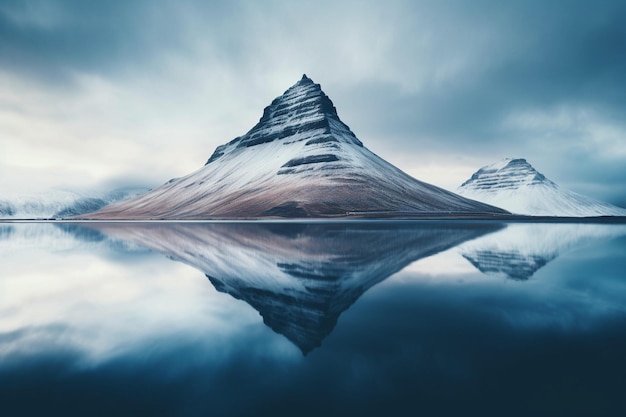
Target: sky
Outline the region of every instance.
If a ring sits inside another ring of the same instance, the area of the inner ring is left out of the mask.
[[[321,86],[337,107],[340,117],[370,150],[417,178],[453,190],[479,168],[505,157],[525,157],[535,168],[565,188],[626,207],[626,24],[626,4],[623,0],[465,1],[270,1],[114,0],[103,2],[75,0],[1,0],[0,11],[0,195],[41,192],[52,188],[98,192],[128,186],[156,186],[200,168],[217,146],[247,132],[261,117],[263,108],[306,74]]]

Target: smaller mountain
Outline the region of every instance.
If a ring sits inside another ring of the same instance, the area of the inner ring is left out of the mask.
[[[457,193],[465,197],[502,208],[516,214],[539,216],[574,217],[626,216],[626,209],[593,199],[562,188],[539,172],[523,158],[506,158],[495,163],[482,167],[457,189]]]

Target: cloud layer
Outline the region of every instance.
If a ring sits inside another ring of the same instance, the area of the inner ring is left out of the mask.
[[[76,1],[8,1],[0,4],[0,176],[10,179],[0,192],[60,186],[90,188],[142,183],[152,186],[200,167],[216,146],[246,132],[260,117],[263,107],[305,73],[319,82],[338,108],[340,116],[373,151],[419,178],[452,189],[479,167],[502,157],[525,157],[542,172],[565,187],[615,203],[626,203],[626,95],[622,86],[626,84],[626,5],[621,1],[475,2],[445,1],[340,2],[318,1],[287,2],[115,1],[100,3]]]

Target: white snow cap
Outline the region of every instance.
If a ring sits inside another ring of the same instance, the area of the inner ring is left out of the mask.
[[[503,208],[517,214],[543,216],[572,217],[626,216],[626,209],[603,202],[563,189],[539,172],[523,158],[505,158],[492,164],[484,166],[474,173],[471,178],[462,184],[457,190],[459,194],[472,199]]]

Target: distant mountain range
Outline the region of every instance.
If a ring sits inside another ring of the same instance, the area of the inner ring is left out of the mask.
[[[305,76],[266,107],[259,123],[244,135],[218,147],[202,168],[191,174],[175,179],[141,196],[118,203],[81,217],[92,219],[225,219],[284,217],[293,218],[360,216],[372,217],[434,216],[478,216],[507,214],[505,210],[459,196],[453,193],[415,179],[371,152],[340,119],[332,102],[316,83]]]
[[[122,201],[148,191],[147,188],[132,187],[134,188],[123,188],[105,193],[88,194],[62,190],[53,190],[43,193],[12,196],[4,199],[0,198],[0,218],[10,219],[14,218],[25,219],[37,219],[64,218],[92,212],[100,209],[111,203]]]
[[[524,159],[515,159],[507,158],[493,164],[482,167],[458,188],[457,192],[462,196],[506,209],[512,213],[525,215],[540,216],[578,217],[611,216],[626,216],[626,209],[606,203],[563,189],[540,173]]]

